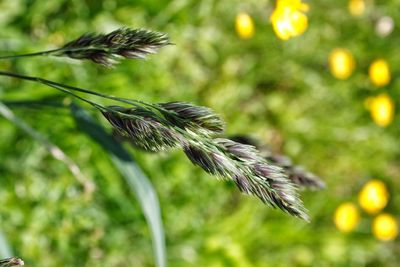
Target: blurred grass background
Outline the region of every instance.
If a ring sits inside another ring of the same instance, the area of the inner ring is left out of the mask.
[[[373,216],[361,212],[361,221],[353,232],[345,234],[337,230],[333,221],[335,209],[343,202],[350,201],[357,204],[357,195],[364,183],[373,178],[385,181],[391,197],[385,211],[398,217],[400,208],[398,196],[400,185],[399,115],[386,127],[379,127],[374,123],[364,105],[365,98],[385,92],[399,105],[399,82],[400,38],[398,26],[389,36],[381,37],[375,33],[375,24],[381,16],[391,16],[396,23],[400,18],[397,1],[366,1],[366,11],[359,17],[350,16],[347,1],[309,1],[308,28],[304,34],[285,42],[275,36],[269,19],[276,2],[264,0],[221,0],[125,1],[57,0],[53,1],[3,0],[0,4],[0,48],[2,55],[40,51],[55,48],[87,32],[108,32],[122,26],[151,29],[168,33],[175,45],[167,47],[145,61],[125,61],[111,70],[85,62],[54,58],[35,58],[0,62],[1,69],[27,74],[123,97],[155,102],[181,100],[211,107],[227,121],[227,134],[249,134],[267,143],[276,151],[287,155],[325,180],[328,188],[320,192],[301,192],[312,219],[309,224],[267,207],[254,198],[240,194],[232,183],[218,181],[190,163],[180,151],[162,154],[152,154],[130,149],[141,167],[151,180],[159,195],[166,235],[168,265],[174,266],[397,266],[400,261],[400,241],[382,242],[373,237],[371,227]],[[84,173],[96,186],[96,191],[89,195],[84,193],[65,165],[49,156],[45,149],[8,121],[0,118],[0,227],[16,254],[22,256],[28,266],[154,266],[149,232],[142,211],[104,151],[76,128],[68,110],[56,108],[13,107],[14,112],[60,147],[80,166]],[[46,98],[70,102],[53,90],[33,83],[0,78],[0,100],[5,101]],[[355,71],[348,80],[338,80],[328,71],[329,52],[338,47],[350,49],[356,61]],[[392,76],[391,84],[377,89],[368,79],[368,65],[376,58],[384,58],[390,65]],[[247,40],[240,39],[235,31],[235,18],[239,12],[247,12],[255,22],[255,35]]]

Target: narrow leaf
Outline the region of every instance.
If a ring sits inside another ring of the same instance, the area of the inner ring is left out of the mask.
[[[109,134],[105,131],[103,127],[93,120],[91,116],[80,107],[75,104],[71,105],[71,110],[79,129],[88,135],[109,153],[113,163],[123,176],[131,189],[134,193],[142,208],[151,231],[153,242],[153,248],[157,262],[157,267],[166,267],[166,256],[165,239],[158,198],[156,192],[151,183],[135,162],[132,156]]]
[[[10,121],[19,128],[25,132],[38,142],[42,144],[54,158],[66,164],[70,171],[83,186],[86,192],[92,192],[94,185],[89,181],[85,178],[77,164],[72,161],[59,147],[52,143],[44,136],[38,132],[30,126],[24,121],[20,118],[15,115],[4,103],[0,101],[0,113],[2,116]]]
[[[0,232],[0,258],[12,257],[12,252],[10,247],[6,238],[2,232]]]

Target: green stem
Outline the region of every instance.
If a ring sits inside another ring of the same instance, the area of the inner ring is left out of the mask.
[[[37,82],[53,88],[60,91],[68,94],[89,104],[101,111],[107,111],[117,113],[122,116],[126,117],[126,114],[96,103],[80,96],[70,91],[71,90],[93,95],[100,97],[117,101],[130,104],[141,108],[140,104],[148,106],[154,108],[151,104],[136,100],[132,100],[120,98],[103,94],[89,90],[72,86],[59,83],[48,80],[38,77],[28,76],[20,74],[7,72],[3,71],[0,71],[0,76],[6,76],[20,79],[30,81]],[[135,117],[137,116],[130,115],[130,117]]]
[[[94,95],[100,97],[133,105],[139,107],[142,105],[145,105],[153,107],[153,106],[147,103],[141,101],[121,98],[107,95],[97,92],[82,88],[72,86],[63,84],[48,80],[38,77],[23,75],[9,72],[1,71],[0,72],[0,76],[5,76],[17,78],[30,81],[38,82],[52,87],[63,88],[72,90],[88,94]]]
[[[96,103],[86,99],[70,91],[71,90],[93,95],[104,98],[132,105],[141,108],[145,106],[149,107],[153,112],[157,110],[159,114],[162,111],[167,111],[162,107],[156,104],[156,105],[137,100],[126,99],[107,95],[97,92],[86,89],[63,84],[55,82],[38,77],[30,76],[2,71],[0,71],[0,76],[5,76],[17,78],[24,80],[32,81],[40,83],[56,89],[88,103],[101,111],[107,111],[111,112],[116,113],[123,117],[132,117],[141,118],[131,114],[128,115],[122,112],[116,111],[115,109],[111,109],[105,106],[100,105]],[[170,123],[159,115],[159,119],[167,125]]]
[[[61,49],[56,49],[52,50],[38,52],[25,54],[18,55],[0,56],[0,60],[7,59],[13,59],[29,57],[40,56],[47,56],[53,54],[55,52],[57,52]]]
[[[64,53],[73,52],[86,51],[84,50],[97,49],[94,47],[89,47],[66,48],[64,47],[51,50],[37,52],[25,54],[16,55],[0,56],[0,60],[7,59],[13,59],[29,57],[42,56],[46,56],[53,55],[57,56],[62,54]]]
[[[84,98],[66,89],[64,89],[69,87],[74,88],[74,87],[61,84],[44,79],[38,77],[34,77],[22,75],[19,74],[0,71],[0,75],[5,76],[17,78],[30,81],[38,82],[61,91],[90,104],[91,105],[101,110],[108,110],[103,106],[91,101]],[[82,91],[84,92],[89,93],[92,91],[84,90]],[[76,88],[74,89],[78,89],[80,88]]]
[[[42,82],[46,85],[50,87],[51,87],[68,94],[89,104],[102,111],[109,110],[109,109],[105,107],[94,102],[84,98],[66,89],[57,85],[54,85]]]

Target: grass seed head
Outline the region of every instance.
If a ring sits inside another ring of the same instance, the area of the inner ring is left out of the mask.
[[[86,59],[110,68],[121,58],[134,59],[142,59],[146,57],[146,55],[156,53],[158,49],[170,44],[171,44],[167,35],[162,33],[141,29],[121,28],[107,34],[95,34],[93,33],[85,34],[78,38],[66,44],[55,53],[59,56],[64,56],[76,59]]]
[[[179,127],[183,128],[187,128],[193,131],[208,134],[216,134],[224,132],[224,123],[219,116],[215,114],[212,110],[206,107],[200,106],[196,106],[190,103],[184,102],[171,102],[167,103],[163,103],[159,104],[161,111],[168,121]]]
[[[241,143],[248,144],[254,146],[260,150],[260,154],[266,161],[278,166],[282,167],[288,175],[289,179],[294,183],[302,188],[312,189],[316,190],[325,188],[325,183],[318,177],[312,173],[306,170],[302,167],[294,164],[291,159],[285,156],[281,155],[274,154],[268,146],[262,145],[256,140],[247,136],[236,136],[232,138]]]
[[[233,180],[241,192],[256,196],[265,203],[273,207],[277,207],[286,212],[292,215],[308,221],[308,216],[305,210],[297,192],[297,188],[288,177],[283,168],[271,164],[262,158],[256,148],[250,145],[242,144],[236,142],[232,140],[220,138],[211,139],[203,143],[198,143],[184,147],[184,151],[187,156],[194,164],[199,166],[207,172],[224,178]]]
[[[142,149],[155,152],[169,149],[170,148],[179,147],[183,137],[172,129],[164,125],[161,121],[157,119],[157,116],[148,111],[136,108],[126,109],[113,107],[119,112],[108,111],[103,113],[104,116],[110,123],[118,133],[125,137],[128,137],[131,142],[136,146]],[[124,117],[120,114],[124,114]]]

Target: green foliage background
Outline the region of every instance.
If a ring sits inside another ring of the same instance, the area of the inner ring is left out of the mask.
[[[190,163],[180,151],[162,154],[150,154],[129,148],[141,167],[153,183],[159,195],[166,234],[168,266],[396,266],[400,261],[400,245],[398,239],[388,243],[378,242],[371,233],[371,216],[363,214],[359,227],[349,235],[336,231],[332,218],[335,208],[344,201],[357,201],[357,194],[364,182],[372,178],[383,179],[390,189],[391,199],[386,211],[398,216],[400,208],[399,202],[400,174],[399,115],[388,128],[380,128],[373,123],[363,104],[366,97],[386,91],[399,105],[400,37],[398,28],[387,38],[378,37],[374,30],[376,19],[383,15],[391,15],[396,23],[400,18],[397,1],[368,1],[367,13],[359,18],[351,17],[347,9],[347,1],[310,1],[309,28],[301,37],[284,42],[275,37],[269,19],[275,2],[264,0],[205,0],[87,1],[79,0],[2,0],[0,4],[0,49],[3,55],[52,49],[89,31],[107,32],[121,26],[147,28],[168,33],[176,45],[167,47],[145,61],[125,61],[111,70],[85,62],[53,58],[37,58],[0,62],[1,69],[37,76],[110,94],[152,102],[181,100],[211,107],[227,121],[227,134],[250,134],[271,145],[274,150],[286,154],[324,179],[329,187],[321,192],[301,192],[312,219],[309,224],[267,207],[257,199],[240,194],[232,183],[218,181]],[[139,206],[105,152],[85,135],[77,130],[68,110],[61,108],[37,108],[24,106],[11,106],[17,114],[59,146],[81,167],[85,175],[96,184],[96,191],[90,195],[86,194],[65,166],[48,155],[44,148],[4,119],[0,119],[0,228],[16,253],[30,266],[154,266],[149,230]],[[52,101],[71,101],[53,90],[33,83],[0,78],[0,99],[5,101],[47,98]],[[334,47],[345,47],[352,51],[357,61],[356,71],[348,81],[337,81],[327,70],[328,55]],[[393,80],[386,88],[376,89],[369,83],[367,73],[369,63],[377,57],[384,57],[391,66]],[[234,30],[235,15],[241,11],[249,12],[255,21],[257,31],[251,40],[240,40]]]

